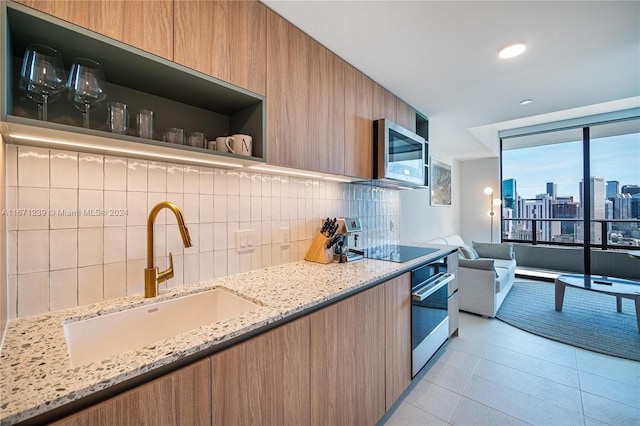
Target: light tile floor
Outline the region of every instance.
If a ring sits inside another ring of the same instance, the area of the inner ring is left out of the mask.
[[[640,426],[640,363],[590,352],[533,335],[494,319],[486,319],[472,314],[460,313],[459,336],[446,343],[421,371],[391,410],[380,420],[379,425],[521,425],[529,424],[549,426],[562,425],[603,425]]]

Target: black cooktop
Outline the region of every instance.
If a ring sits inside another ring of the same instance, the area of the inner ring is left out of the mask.
[[[365,257],[368,258],[403,263],[437,251],[439,249],[422,247],[399,245],[389,244],[387,245],[383,245],[372,247],[365,249]]]

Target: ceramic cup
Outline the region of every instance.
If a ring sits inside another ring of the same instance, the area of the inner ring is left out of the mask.
[[[252,156],[252,137],[248,135],[242,134],[235,134],[227,139],[226,144],[229,152],[240,155],[247,156]]]
[[[229,152],[229,149],[227,145],[227,140],[232,138],[227,136],[223,136],[221,137],[217,137],[215,143],[216,150],[222,152]]]

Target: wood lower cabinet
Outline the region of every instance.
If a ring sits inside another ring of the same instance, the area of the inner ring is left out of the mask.
[[[170,60],[173,60],[174,45],[173,40],[174,31],[173,24],[173,0],[100,0],[16,0],[16,2],[96,32]]]
[[[385,297],[385,365],[386,383],[385,388],[386,410],[390,409],[395,402],[409,385],[411,381],[412,356],[411,349],[411,273],[406,273],[384,283]]]
[[[207,358],[156,380],[133,389],[55,423],[55,425],[73,426],[150,425],[211,425],[210,366],[210,360]]]
[[[385,412],[385,361],[384,286],[381,285],[334,304],[320,311],[310,314],[311,336],[311,425],[374,425]]]
[[[267,7],[257,1],[226,1],[222,0],[210,1],[175,0],[175,62],[236,85],[262,95],[266,94],[266,23]]]
[[[309,317],[303,317],[218,353],[212,356],[213,425],[298,425],[309,424],[310,402],[309,373]]]
[[[458,270],[459,264],[457,251],[447,256],[447,264],[448,272],[455,274],[455,278],[448,283],[448,293],[451,295],[448,300],[449,324],[449,336],[458,336],[459,322],[459,310],[458,279]]]

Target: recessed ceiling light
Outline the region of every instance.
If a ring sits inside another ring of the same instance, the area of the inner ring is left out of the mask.
[[[526,49],[526,44],[522,41],[518,42],[512,43],[500,49],[498,53],[498,56],[503,59],[507,59],[512,58],[518,56],[523,53]]]
[[[532,103],[533,102],[532,99],[523,99],[525,100],[520,101],[520,105],[527,105]]]

